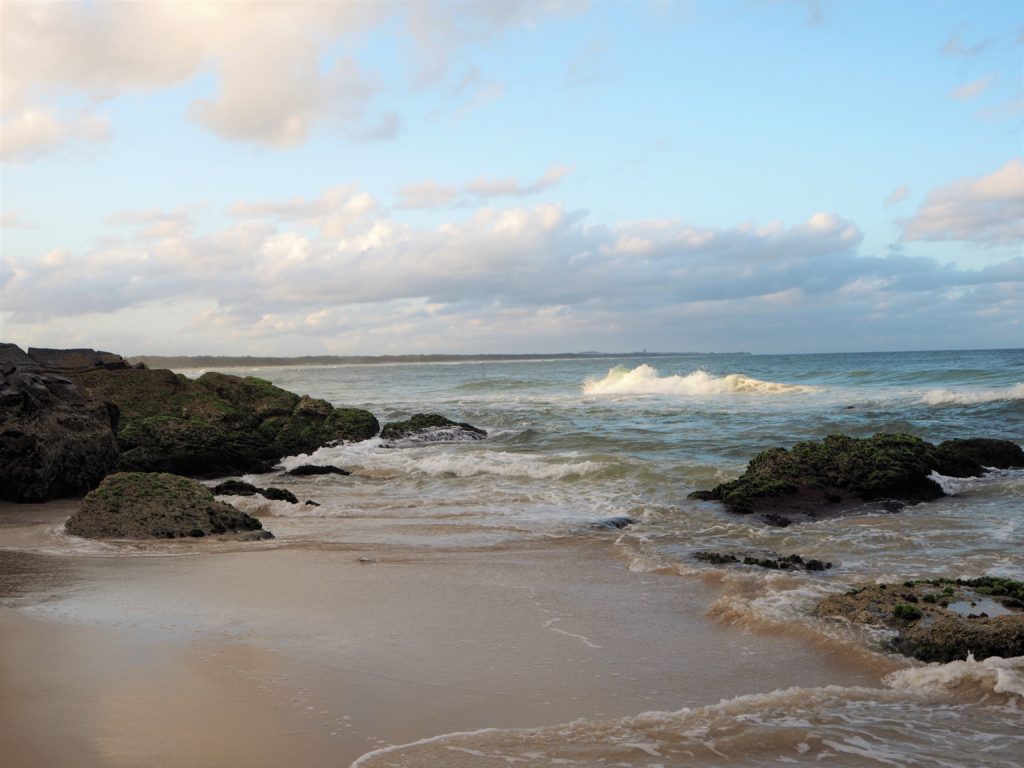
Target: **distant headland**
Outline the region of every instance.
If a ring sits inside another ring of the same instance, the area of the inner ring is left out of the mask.
[[[618,358],[656,358],[698,355],[747,355],[747,352],[720,353],[672,352],[648,352],[644,350],[629,352],[604,352],[592,351],[567,353],[487,354],[417,354],[395,355],[348,355],[344,356],[326,355],[283,357],[201,355],[193,356],[172,356],[138,355],[127,358],[133,363],[142,363],[151,368],[215,368],[230,367],[247,368],[277,366],[313,366],[338,365],[416,363],[491,362],[539,361],[546,360]]]

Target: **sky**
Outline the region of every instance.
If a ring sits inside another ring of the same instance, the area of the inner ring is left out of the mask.
[[[703,2],[250,2],[0,2],[0,339],[26,346],[99,348],[126,354],[242,354],[261,355],[607,351],[808,352],[1024,347],[1024,3],[1012,1],[746,0]]]

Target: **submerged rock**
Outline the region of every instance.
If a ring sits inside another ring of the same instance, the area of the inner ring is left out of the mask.
[[[71,379],[44,366],[14,344],[0,344],[0,498],[20,502],[41,502],[52,498],[82,494],[96,486],[104,476],[115,468],[118,452],[114,434],[118,419],[117,408],[101,399],[90,397],[78,389]]]
[[[247,496],[260,495],[270,500],[280,500],[295,504],[298,503],[298,499],[290,490],[273,487],[261,488],[246,482],[238,480],[229,480],[220,483],[212,488],[213,495],[222,496]]]
[[[589,528],[597,530],[610,530],[623,529],[638,522],[636,518],[625,516],[617,516],[594,521],[588,524]]]
[[[767,522],[777,525],[795,515],[811,518],[839,514],[871,502],[894,511],[905,505],[934,499],[945,495],[941,487],[930,476],[933,472],[956,477],[981,476],[987,467],[1024,467],[1024,451],[1012,441],[993,439],[950,440],[936,446],[911,435],[880,433],[868,438],[855,438],[842,435],[830,435],[823,440],[797,443],[789,450],[776,447],[754,456],[742,477],[709,490],[690,493],[691,498],[722,501],[730,511],[743,514],[764,513]]]
[[[386,441],[407,440],[414,442],[453,442],[471,440],[481,440],[487,437],[486,431],[467,423],[454,422],[438,414],[416,414],[406,421],[386,423],[380,433],[381,439]]]
[[[832,563],[813,558],[805,558],[798,554],[783,555],[773,552],[747,553],[741,552],[726,552],[700,551],[693,555],[694,559],[716,565],[744,564],[774,570],[794,570],[821,571],[832,568]]]
[[[373,414],[359,409],[335,408],[330,403],[285,391],[262,379],[209,372],[194,381],[168,370],[129,369],[91,370],[74,376],[79,386],[94,397],[118,404],[122,421],[117,437],[120,450],[119,468],[127,471],[167,471],[201,477],[269,470],[280,456],[308,453],[325,444],[368,439],[376,434],[380,426]]]
[[[890,644],[891,650],[926,661],[947,662],[965,658],[970,652],[979,660],[992,656],[1009,657],[1024,655],[1024,595],[1024,582],[991,577],[959,580],[942,579],[909,581],[899,585],[872,584],[851,590],[845,594],[827,597],[816,606],[814,614],[822,618],[837,618],[859,624],[892,629],[898,634]]]
[[[326,475],[330,474],[346,476],[351,475],[351,472],[342,468],[331,465],[316,465],[304,464],[287,471],[286,474],[294,476],[307,476]]]
[[[199,537],[218,534],[236,534],[245,539],[272,538],[272,534],[263,530],[259,520],[215,499],[211,490],[197,481],[167,473],[118,473],[109,476],[94,490],[85,497],[79,510],[69,518],[65,526],[67,533],[88,538],[166,538]]]

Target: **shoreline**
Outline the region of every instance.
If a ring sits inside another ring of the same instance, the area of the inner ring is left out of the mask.
[[[707,616],[719,588],[698,578],[630,572],[611,550],[612,541],[598,537],[552,541],[481,551],[290,547],[167,557],[1,556],[0,590],[9,607],[18,582],[20,608],[0,607],[0,657],[7,662],[0,686],[0,739],[24,767],[61,764],[63,754],[83,766],[157,765],[178,768],[198,766],[347,765],[369,751],[458,731],[549,726],[584,718],[605,719],[712,704],[723,699],[798,685],[876,685],[890,666],[830,654],[795,634],[738,630]],[[0,526],[0,547],[13,527]]]

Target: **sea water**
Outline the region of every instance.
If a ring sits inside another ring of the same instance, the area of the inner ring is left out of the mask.
[[[988,436],[1024,442],[1024,350],[903,353],[796,355],[684,355],[646,360],[605,358],[496,363],[377,365],[246,370],[288,389],[371,410],[384,422],[432,411],[488,429],[488,440],[428,445],[389,445],[377,439],[285,459],[286,469],[307,462],[340,465],[354,474],[291,481],[295,493],[318,499],[319,508],[238,500],[275,517],[275,531],[287,541],[341,541],[423,548],[487,548],[538,538],[609,536],[626,568],[716,581],[725,587],[709,613],[740,631],[801,631],[820,641],[884,652],[885,635],[812,618],[810,608],[823,596],[862,582],[989,575],[1024,578],[1024,471],[999,471],[981,479],[937,478],[950,496],[893,514],[868,506],[861,515],[777,528],[687,498],[689,492],[734,478],[757,451],[838,433],[864,437],[879,432],[906,432],[934,442],[957,437]],[[498,765],[638,766],[819,764],[842,765],[1017,765],[1024,756],[1024,658],[909,667],[884,679],[884,687],[791,689],[730,699],[698,709],[647,713],[612,721],[579,721],[545,728],[449,734],[365,755],[359,766]],[[748,567],[719,568],[693,560],[694,552],[712,549],[795,553],[833,563],[826,573],[771,573]],[[596,531],[588,524],[611,517],[632,517],[638,522],[621,531]]]
[[[708,613],[737,632],[798,632],[828,651],[848,648],[883,655],[886,635],[812,617],[811,608],[821,597],[863,582],[895,582],[922,577],[1024,576],[1024,471],[998,471],[979,479],[936,478],[950,496],[893,513],[866,506],[862,514],[777,528],[687,496],[739,475],[754,453],[836,433],[858,436],[903,431],[933,442],[959,437],[1004,437],[1024,444],[1024,349],[904,353],[794,355],[695,355],[531,361],[230,369],[231,373],[259,376],[289,390],[372,411],[384,423],[427,411],[487,429],[487,440],[429,444],[370,440],[283,459],[283,470],[307,463],[339,465],[353,474],[297,478],[278,473],[244,478],[261,485],[282,485],[319,506],[240,498],[231,501],[263,518],[277,536],[271,547],[342,545],[402,547],[426,552],[528,546],[530,542],[605,537],[624,569],[713,582],[721,588]],[[648,712],[609,721],[583,720],[534,729],[447,734],[365,755],[359,766],[636,766],[817,764],[842,765],[1018,765],[1024,756],[1024,658],[923,665],[908,661],[877,688],[826,687],[782,689],[676,711]],[[693,559],[701,550],[774,551],[833,563],[826,572],[772,572],[746,566],[718,567]],[[169,545],[83,542],[59,536],[46,547],[117,556],[166,552]],[[623,530],[595,528],[593,522],[625,516],[637,521]]]

